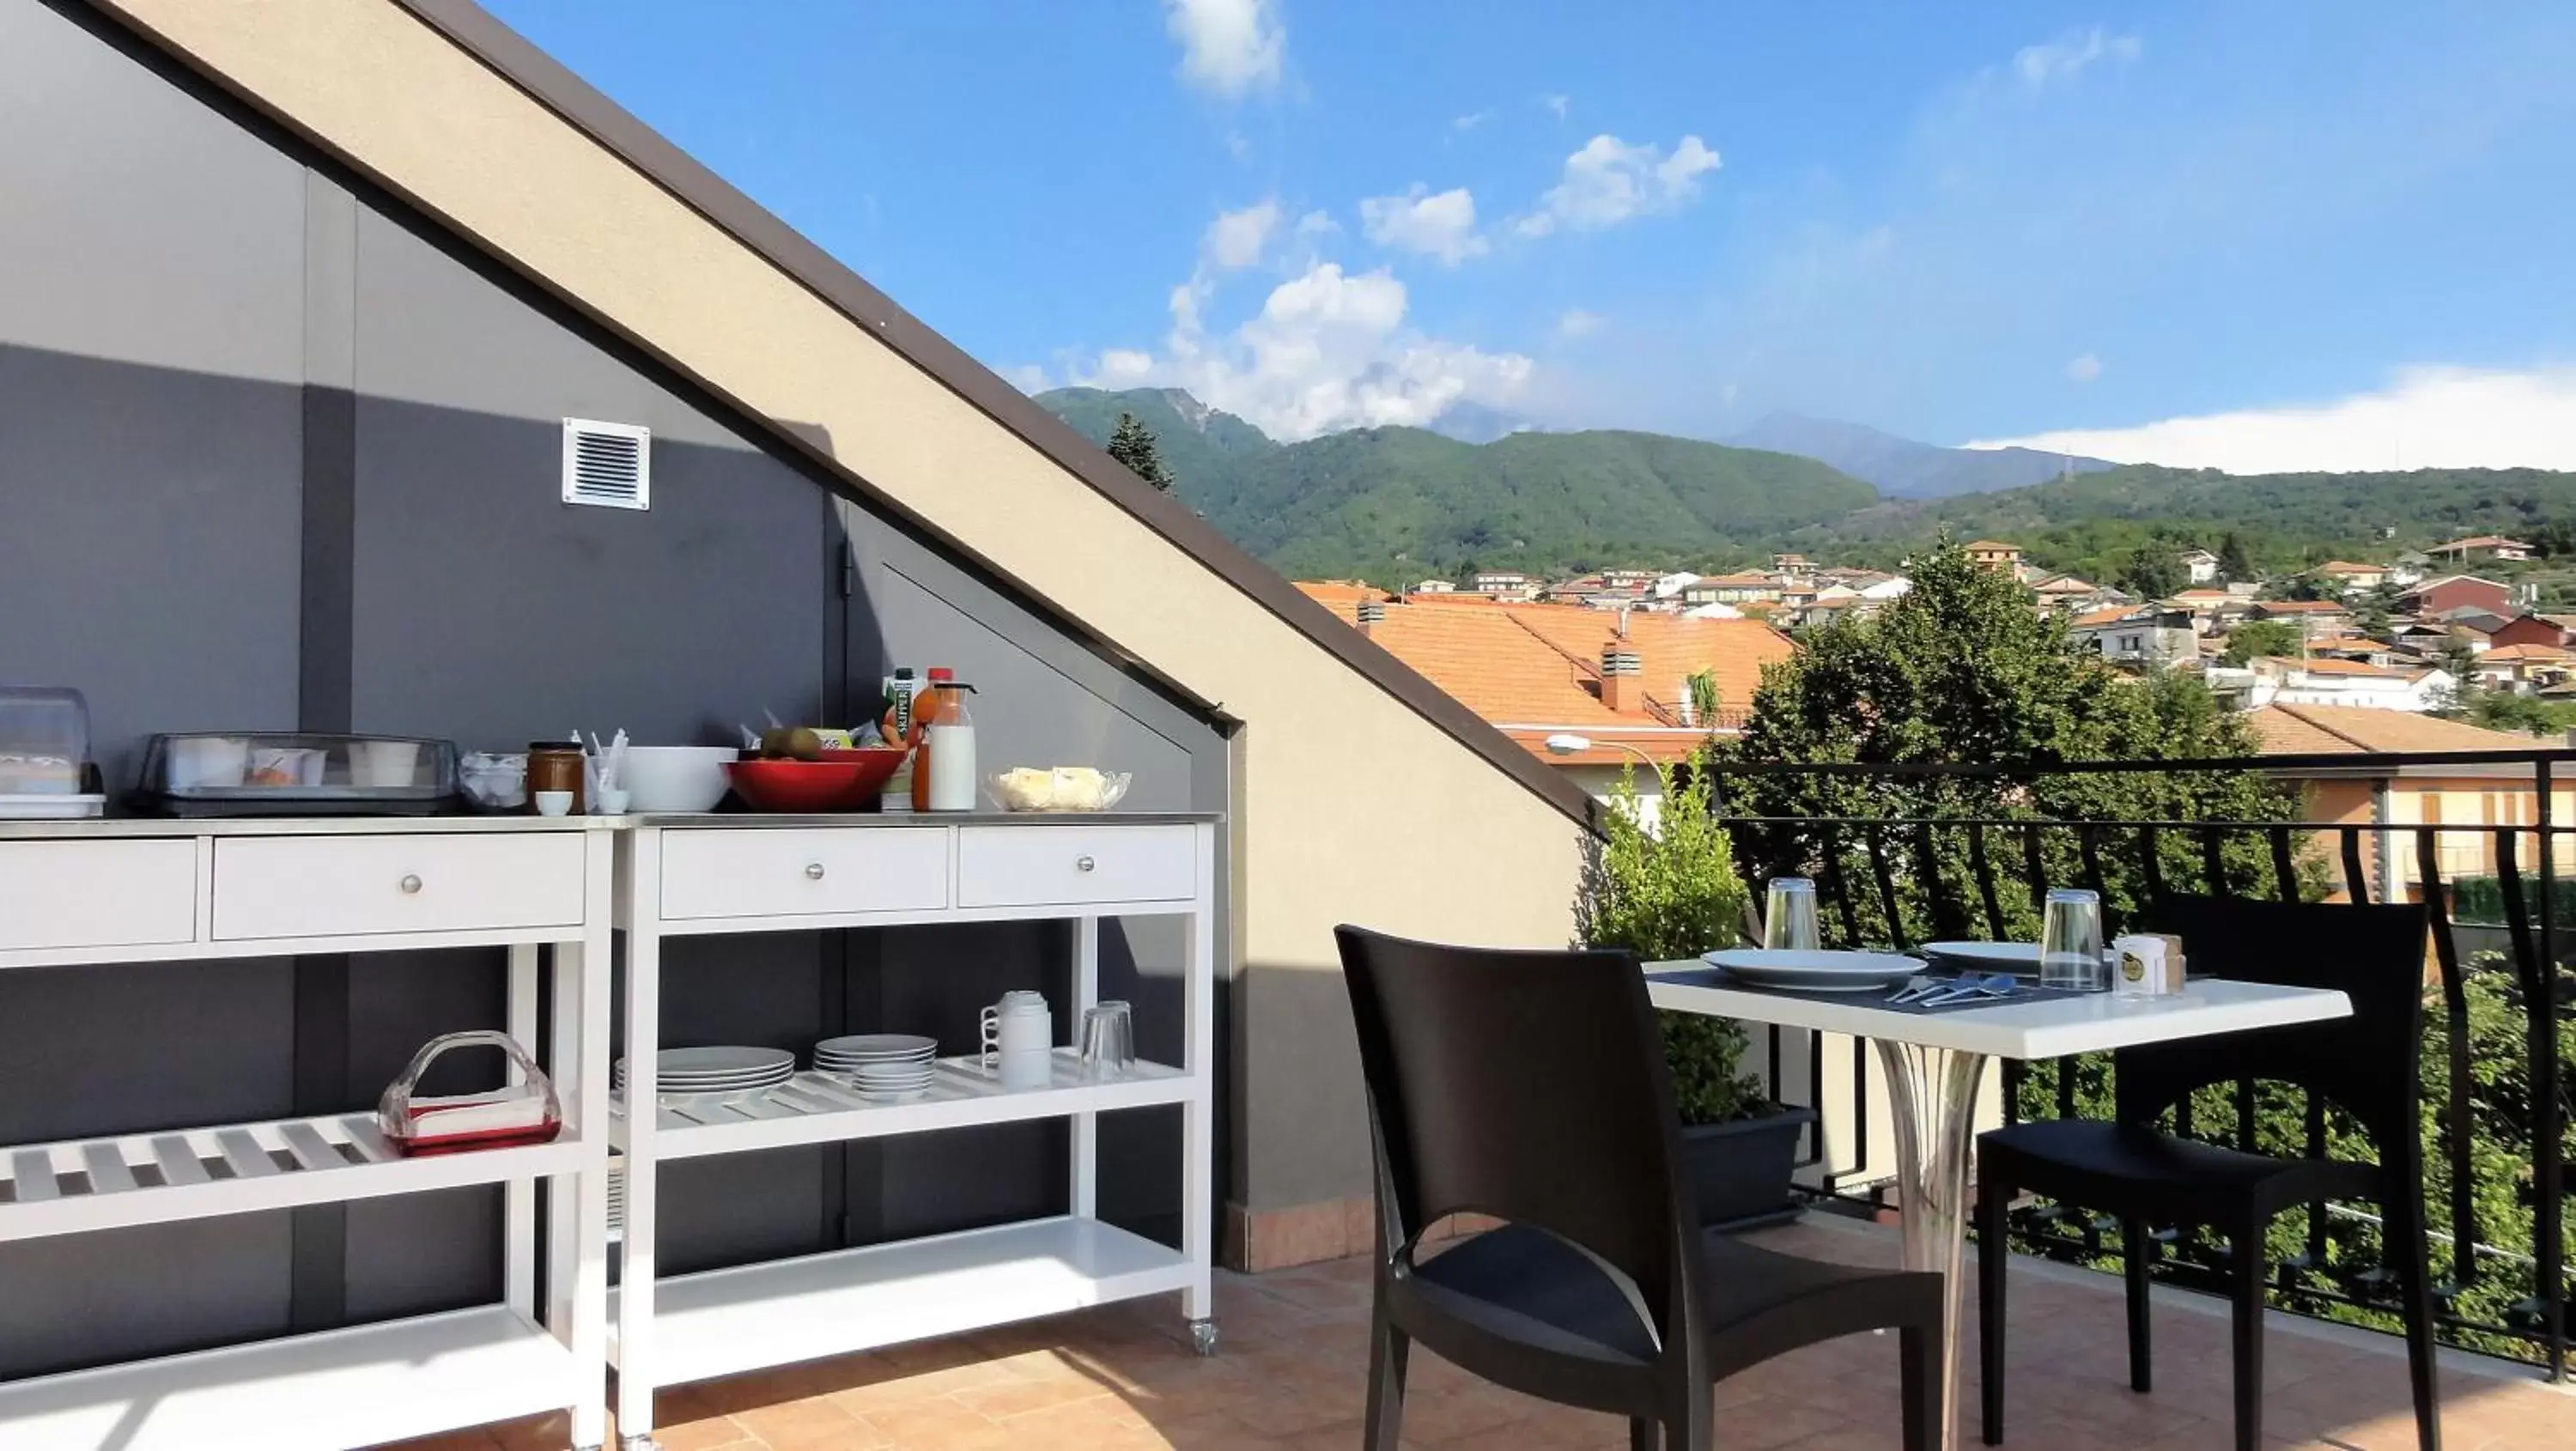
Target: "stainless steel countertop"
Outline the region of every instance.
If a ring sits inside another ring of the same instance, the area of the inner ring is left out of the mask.
[[[1173,825],[1223,821],[1222,813],[1112,812],[1094,813],[861,813],[821,814],[699,813],[547,818],[531,816],[337,816],[174,819],[129,817],[64,820],[0,820],[0,841],[235,836],[292,836],[606,831],[633,828],[787,828],[840,827],[906,829],[956,826]]]

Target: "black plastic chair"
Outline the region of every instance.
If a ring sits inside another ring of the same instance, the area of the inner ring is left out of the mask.
[[[1627,952],[1502,952],[1415,943],[1344,926],[1337,932],[1365,1070],[1376,1159],[1377,1225],[1367,1448],[1397,1448],[1409,1347],[1415,1340],[1475,1375],[1538,1398],[1630,1418],[1632,1447],[1652,1451],[1660,1425],[1668,1451],[1703,1451],[1711,1445],[1713,1382],[1785,1351],[1857,1331],[1899,1329],[1905,1448],[1926,1451],[1937,1443],[1943,1326],[1940,1276],[1818,1263],[1703,1234],[1691,1212],[1672,1091],[1640,966]],[[1491,1216],[1507,1222],[1417,1261],[1419,1236],[1454,1212]]]
[[[1983,1440],[2001,1445],[2004,1424],[2007,1209],[2019,1191],[2118,1216],[2122,1228],[2131,1384],[2138,1393],[2151,1390],[2148,1226],[2212,1227],[2229,1236],[2237,1446],[2244,1451],[2261,1445],[2265,1230],[2273,1217],[2294,1206],[2330,1199],[2366,1198],[2383,1205],[2385,1250],[2399,1276],[2420,1447],[2438,1451],[2439,1427],[2418,1114],[2426,911],[2421,905],[2305,906],[2236,900],[2176,899],[2153,915],[2164,930],[2180,934],[2193,974],[2345,991],[2355,1008],[2350,1018],[2120,1050],[2114,1055],[2115,1121],[2052,1120],[2023,1123],[1981,1135],[1977,1146]],[[2276,1158],[2183,1140],[2156,1129],[2158,1118],[2197,1088],[2243,1079],[2275,1080],[2307,1089],[2349,1113],[2373,1143],[2379,1163]]]

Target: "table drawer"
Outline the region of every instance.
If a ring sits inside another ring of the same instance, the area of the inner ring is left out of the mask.
[[[583,920],[585,833],[551,832],[540,834],[414,834],[227,839],[216,841],[213,873],[214,937],[225,940],[504,930],[577,925]]]
[[[1196,833],[1188,826],[968,827],[960,832],[959,901],[961,908],[1184,900],[1196,895]]]
[[[196,845],[181,838],[107,841],[35,841],[0,843],[0,951],[132,946],[183,943],[194,940],[196,919]]]
[[[662,837],[662,916],[665,920],[816,915],[895,911],[935,911],[948,906],[948,831],[929,828],[727,829],[668,831]]]

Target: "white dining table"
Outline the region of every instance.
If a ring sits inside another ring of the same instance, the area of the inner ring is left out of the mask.
[[[1746,989],[1696,960],[1647,964],[1649,998],[1657,1008],[1866,1038],[1875,1046],[1894,1104],[1902,1261],[1905,1268],[1941,1272],[1946,1283],[1939,1445],[1946,1451],[1958,1446],[1956,1388],[1963,1281],[1960,1273],[1977,1099],[1991,1059],[2033,1060],[2348,1017],[2353,1009],[2344,992],[2215,979],[2193,980],[2180,995],[2156,997],[2051,994],[1932,1012],[1911,1012],[1888,1004],[1883,991],[1826,996]]]

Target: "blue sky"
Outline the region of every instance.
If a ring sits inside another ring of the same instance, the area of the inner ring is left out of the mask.
[[[1853,419],[1944,444],[2041,436],[2098,452],[2240,468],[2576,460],[2576,4],[2484,4],[1818,5],[1424,0],[961,0],[943,5],[665,0],[487,0],[512,24],[986,362],[1025,383],[1179,384],[1286,437],[1367,423],[1428,423],[1462,404],[1553,427],[1626,426],[1719,437],[1776,407]]]

